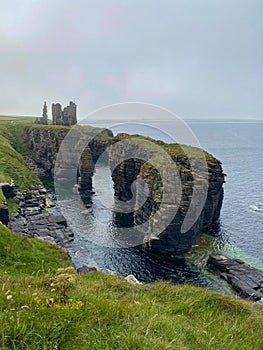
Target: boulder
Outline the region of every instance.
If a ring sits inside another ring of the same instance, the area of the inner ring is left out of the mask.
[[[95,271],[96,271],[98,270],[94,267],[89,267],[85,265],[81,266],[83,267],[77,268],[77,273],[81,274],[85,274]]]
[[[0,222],[1,222],[5,225],[7,225],[9,221],[9,217],[8,210],[7,208],[0,208]]]
[[[209,257],[207,262],[207,266],[210,271],[220,274],[220,277],[226,280],[240,296],[251,299],[257,301],[263,299],[263,271],[260,270],[249,265],[240,259],[230,258],[224,255],[212,253]]]

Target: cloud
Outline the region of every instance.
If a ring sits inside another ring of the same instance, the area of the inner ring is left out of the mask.
[[[79,106],[80,116],[84,116],[94,109],[117,102],[134,101],[148,102],[161,105],[184,117],[262,117],[263,102],[261,96],[263,69],[262,21],[260,15],[263,6],[261,0],[252,0],[190,1],[166,0],[162,1],[136,0],[128,0],[124,2],[120,0],[36,1],[32,0],[16,1],[12,0],[1,4],[0,24],[0,67],[1,81],[5,88],[0,97],[0,113],[33,115],[41,113],[42,103],[45,99],[50,103],[57,101],[67,104],[69,100],[74,100]]]

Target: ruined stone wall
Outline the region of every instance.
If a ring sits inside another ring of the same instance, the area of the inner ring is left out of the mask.
[[[42,117],[37,118],[35,122],[37,124],[47,125],[48,123],[48,118],[47,107],[46,102],[44,102],[42,114]]]
[[[76,104],[71,101],[70,102],[69,106],[65,107],[62,113],[62,117],[63,125],[67,126],[71,126],[77,124],[77,108]]]
[[[60,103],[53,103],[52,106],[52,124],[55,125],[61,125],[63,124],[62,117],[62,107]]]

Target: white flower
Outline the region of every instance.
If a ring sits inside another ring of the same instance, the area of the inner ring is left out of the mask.
[[[12,299],[12,295],[8,294],[10,295],[7,295],[7,298],[6,296],[7,300],[8,300]]]

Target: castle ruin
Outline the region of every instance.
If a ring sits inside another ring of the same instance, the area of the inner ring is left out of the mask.
[[[69,102],[71,103],[62,110],[62,107],[60,103],[53,103],[52,106],[52,124],[55,125],[60,125],[69,126],[77,124],[77,105],[71,101]]]
[[[68,106],[66,106],[62,111],[62,107],[60,103],[53,103],[52,106],[52,124],[54,125],[71,126],[77,124],[77,105],[71,101],[70,102]],[[42,124],[47,125],[48,121],[47,106],[45,101],[44,103],[42,117],[36,119],[36,123],[38,124]]]
[[[48,117],[47,108],[46,101],[45,101],[43,106],[42,117],[36,119],[36,123],[39,124],[47,125],[48,123]]]

